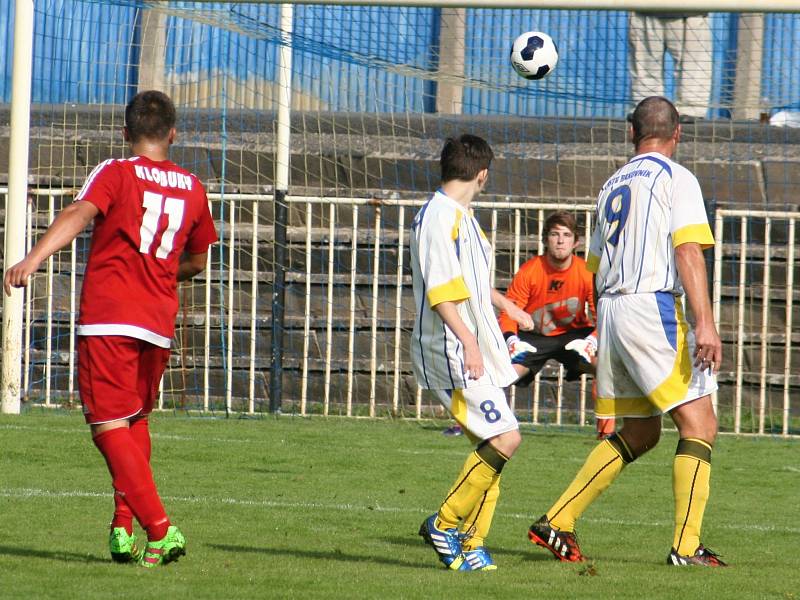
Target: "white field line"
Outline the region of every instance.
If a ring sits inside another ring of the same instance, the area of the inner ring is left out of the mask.
[[[263,445],[268,441],[262,438],[251,439],[192,436],[151,432],[152,439],[168,441],[237,444],[243,445],[250,444]],[[79,435],[90,437],[88,428],[81,426],[70,428],[41,427],[24,425],[8,424],[0,425],[0,430],[37,431],[37,432]],[[397,454],[422,455],[429,455],[434,451],[437,457],[452,456],[464,457],[469,450],[469,446],[465,445],[461,448],[449,450],[436,449],[426,450],[417,450],[395,449]],[[581,464],[585,463],[585,457],[576,456],[564,458],[559,458],[559,462]],[[730,472],[750,472],[749,469],[738,467],[729,467],[725,469]],[[800,472],[796,467],[784,465],[780,469],[792,472]],[[643,463],[639,462],[634,462],[626,468],[640,468]]]
[[[223,504],[236,506],[272,509],[301,509],[360,512],[403,513],[422,515],[429,513],[431,509],[391,507],[381,506],[376,503],[363,505],[346,503],[331,504],[312,502],[298,502],[240,499],[228,497],[221,498],[201,497],[162,496],[162,499],[171,502],[180,502],[192,504],[217,505]],[[0,488],[0,497],[24,499],[87,498],[110,498],[112,494],[77,490],[69,491],[58,491],[33,488]],[[717,523],[713,528],[794,534],[800,533],[800,528],[742,523],[733,524]],[[631,521],[600,518],[584,518],[583,521],[607,525],[651,528],[658,527],[668,527],[672,523],[651,521]],[[497,512],[500,517],[529,521],[533,518],[530,514]]]
[[[155,439],[178,441],[231,443],[232,444],[262,444],[266,441],[261,438],[250,439],[195,436],[180,435],[165,433],[151,432],[151,437]],[[88,437],[89,433],[88,427],[80,426],[64,428],[9,424],[0,424],[0,430],[34,431],[39,432],[84,435]],[[398,453],[413,454],[428,454],[428,451],[398,449]],[[761,436],[765,439],[775,438],[781,441],[787,438],[776,436]],[[452,453],[463,456],[463,451],[444,451],[445,455]],[[745,434],[734,434],[739,437],[751,437]],[[788,470],[800,470],[793,467],[787,467]],[[720,432],[720,435],[727,435],[727,432]],[[522,433],[532,433],[524,429]],[[583,462],[583,459],[576,459],[577,462]],[[630,466],[638,466],[638,463],[634,463]],[[560,431],[555,431],[551,433],[563,433]],[[550,433],[545,430],[539,433]],[[437,454],[442,451],[436,450]],[[570,431],[568,433],[579,433]]]
[[[210,442],[215,442],[237,444],[263,444],[267,440],[261,439],[243,439],[221,438],[208,438],[200,436],[184,436],[180,435],[151,432],[151,438],[171,441]],[[46,433],[77,434],[84,436],[88,439],[90,435],[88,427],[64,428],[41,427],[5,424],[0,426],[0,430],[19,430],[23,431],[27,430]]]

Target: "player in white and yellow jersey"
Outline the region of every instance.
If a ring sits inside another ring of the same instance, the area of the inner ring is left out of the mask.
[[[588,268],[594,272],[598,297],[597,416],[624,418],[624,427],[593,450],[569,487],[547,512],[529,531],[530,539],[564,561],[584,560],[574,534],[575,522],[588,506],[615,480],[625,466],[655,446],[660,438],[662,412],[671,415],[680,435],[673,467],[675,518],[673,545],[666,562],[671,565],[725,566],[718,556],[700,543],[701,524],[709,492],[711,449],[716,437],[717,423],[709,395],[718,388],[715,376],[721,362],[721,342],[714,323],[702,250],[714,245],[699,184],[692,172],[670,160],[680,140],[679,116],[674,106],[663,97],[650,97],[640,102],[632,116],[632,137],[637,154],[605,183],[598,197],[596,223],[590,246]],[[694,329],[685,317],[684,295],[694,317]]]
[[[471,201],[484,188],[493,154],[486,140],[472,135],[447,140],[441,154],[442,186],[416,215],[411,226],[410,246],[416,314],[411,343],[411,353],[415,374],[421,387],[430,390],[451,413],[477,447],[467,459],[457,479],[437,512],[423,522],[419,533],[436,551],[441,561],[450,569],[471,571],[497,568],[484,545],[498,497],[501,471],[521,441],[517,421],[507,402],[503,388],[517,379],[494,310],[495,306],[505,311],[525,329],[533,328],[532,318],[489,285],[492,249],[471,210]]]

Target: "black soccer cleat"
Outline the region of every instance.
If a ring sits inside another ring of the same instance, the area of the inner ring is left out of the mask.
[[[717,554],[701,545],[700,545],[692,556],[680,555],[673,547],[667,559],[667,565],[674,566],[693,566],[724,567],[729,566],[721,560]]]
[[[586,560],[579,547],[575,533],[560,531],[552,527],[545,514],[538,521],[531,525],[528,534],[530,541],[549,550],[553,554],[555,558],[563,562],[582,562]]]

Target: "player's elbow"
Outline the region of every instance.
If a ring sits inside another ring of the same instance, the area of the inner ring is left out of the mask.
[[[688,242],[675,248],[675,265],[678,269],[678,273],[682,278],[690,273],[699,269],[705,270],[705,260],[703,257],[703,250],[698,243]]]
[[[99,212],[99,210],[95,205],[88,201],[76,201],[64,207],[60,214],[64,217],[67,217],[74,221],[82,229],[88,226]]]
[[[190,279],[204,271],[206,266],[207,258],[207,253],[203,253],[199,254],[187,254],[182,261],[181,268],[180,269],[183,280]]]
[[[678,245],[674,250],[677,264],[691,264],[704,261],[701,245],[692,241]]]

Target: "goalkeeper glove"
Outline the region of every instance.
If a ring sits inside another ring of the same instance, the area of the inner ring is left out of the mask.
[[[573,340],[565,346],[565,350],[570,350],[576,352],[584,362],[591,364],[596,354],[597,348],[597,337],[593,334],[591,334],[585,338]]]
[[[521,340],[518,336],[512,335],[507,340],[508,351],[513,364],[522,364],[527,358],[529,353],[537,353],[537,348],[530,344]]]

